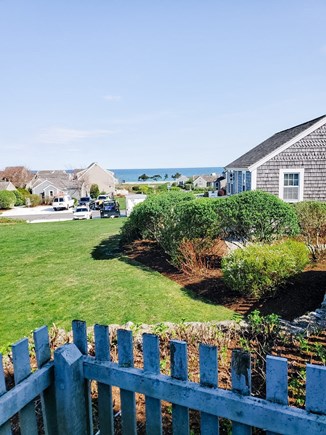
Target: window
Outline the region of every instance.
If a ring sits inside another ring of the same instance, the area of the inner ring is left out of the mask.
[[[280,169],[280,196],[284,201],[289,202],[297,202],[303,200],[303,189],[304,169]]]
[[[233,171],[230,171],[227,173],[228,177],[228,194],[232,195],[233,193],[234,195],[234,175]]]
[[[246,191],[246,172],[244,171],[242,171],[242,191]]]
[[[54,196],[54,193],[51,189],[49,192],[49,196],[52,197]]]

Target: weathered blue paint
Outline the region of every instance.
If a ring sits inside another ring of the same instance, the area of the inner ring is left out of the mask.
[[[28,377],[31,373],[30,361],[28,345],[28,339],[23,339],[15,343],[12,347],[13,362],[14,370],[14,379],[16,385]],[[35,407],[33,401],[24,407],[19,413],[20,429],[22,435],[37,435],[38,431],[35,411]]]
[[[24,408],[27,404],[33,400],[47,388],[50,386],[53,381],[53,362],[50,362],[35,372],[26,379],[18,384],[0,397],[0,426],[1,426],[14,415]]]
[[[213,388],[218,388],[218,367],[217,350],[216,346],[212,346],[206,345],[201,344],[199,348],[200,370],[200,385],[204,387]],[[218,435],[219,431],[219,426],[218,417],[202,412],[201,415],[201,433],[207,435]]]
[[[44,430],[46,435],[57,435],[56,412],[55,390],[54,386],[54,382],[52,382],[49,388],[48,388],[41,394],[42,414],[43,414]],[[35,347],[35,351],[38,368],[40,368],[50,361],[51,353],[49,343],[48,327],[44,326],[43,327],[36,329],[33,334],[34,341]]]
[[[171,378],[183,381],[188,381],[188,368],[187,345],[186,343],[182,341],[173,340],[170,342],[171,364]],[[189,411],[187,407],[181,406],[175,403],[171,399],[172,405],[172,426],[174,435],[183,434],[189,434]]]
[[[120,390],[121,407],[122,425],[123,433],[130,435],[136,435],[136,406],[135,395],[130,388],[126,384],[126,388]],[[132,368],[134,364],[133,355],[133,344],[132,333],[131,331],[119,329],[117,332],[118,344],[118,352],[119,366]]]
[[[232,353],[231,371],[232,385],[232,391],[244,396],[250,395],[251,391],[251,370],[250,355],[248,352],[238,349],[234,349]],[[232,424],[232,435],[251,435],[252,431],[251,427],[247,425],[240,423],[235,420]]]
[[[4,374],[2,358],[2,354],[0,354],[0,397],[6,393],[6,389],[5,378]],[[0,427],[0,435],[11,435],[11,429],[10,422],[6,422],[3,426]]]
[[[113,435],[114,433],[113,402],[112,401],[112,387],[104,384],[98,383],[98,400],[99,422],[100,431],[101,435]],[[95,345],[95,353],[97,361],[110,361],[110,343],[109,330],[108,326],[98,325],[94,325]]]
[[[287,360],[283,358],[271,356],[267,356],[266,361],[266,399],[272,402],[279,403],[283,405],[288,405],[288,369]],[[267,431],[265,435],[273,435],[276,433],[271,431]]]
[[[159,342],[159,338],[152,334],[143,334],[143,347],[144,367],[144,371],[148,373],[156,374],[156,375],[160,374],[160,363]],[[160,400],[154,399],[149,396],[145,396],[146,412],[146,435],[158,435],[162,434],[162,429],[161,404]]]
[[[88,379],[93,379],[109,385],[125,388],[166,401],[203,412],[237,421],[241,423],[281,433],[285,431],[290,435],[306,434],[313,435],[326,434],[326,415],[321,416],[307,412],[303,410],[274,403],[261,399],[249,396],[242,396],[229,390],[206,388],[192,382],[180,381],[164,375],[153,375],[136,368],[123,368],[114,363],[98,363],[92,357],[84,358],[84,376]]]
[[[55,351],[54,356],[55,380],[57,419],[58,434],[65,434],[84,435],[88,433],[88,425],[86,413],[85,384],[83,373],[83,356],[75,344],[66,344]]]
[[[76,346],[83,355],[87,355],[88,351],[87,332],[87,326],[85,321],[77,320],[73,320],[72,325],[73,337],[73,341]],[[85,381],[85,396],[86,410],[87,420],[88,434],[92,434],[93,432],[92,412],[91,391],[90,381]]]
[[[198,410],[202,416],[202,433],[209,434],[214,433],[218,417],[224,417],[241,424],[235,425],[237,433],[246,433],[250,426],[265,429],[269,435],[273,433],[324,435],[326,431],[326,367],[307,365],[306,400],[306,411],[288,406],[287,379],[287,363],[285,359],[274,357],[267,357],[266,377],[267,381],[266,400],[258,399],[250,396],[250,357],[240,351],[235,352],[232,364],[233,392],[217,388],[217,367],[216,348],[200,345],[200,385],[188,381],[187,366],[187,348],[185,342],[171,341],[171,361],[172,377],[161,375],[159,368],[159,355],[158,338],[149,334],[144,335],[144,370],[133,368],[132,335],[130,331],[118,331],[119,364],[110,362],[109,350],[109,332],[107,326],[95,326],[95,342],[96,358],[87,356],[84,333],[76,336],[86,352],[83,356],[75,345],[65,345],[55,352],[55,374],[53,361],[49,361],[48,337],[46,328],[41,328],[34,333],[35,348],[39,369],[31,375],[29,361],[27,340],[22,340],[13,346],[14,369],[16,386],[9,391],[5,391],[2,362],[0,357],[0,435],[9,435],[10,431],[8,420],[19,411],[24,411],[29,408],[36,396],[50,391],[49,387],[55,387],[57,409],[53,408],[57,423],[56,431],[47,433],[61,435],[71,433],[78,435],[89,433],[86,404],[85,379],[98,381],[99,387],[111,392],[111,386],[118,386],[126,395],[122,406],[125,412],[124,433],[136,434],[136,426],[134,392],[146,395],[148,433],[161,433],[160,400],[171,402],[175,409],[182,411],[174,423],[174,430],[180,434],[189,433],[188,408]],[[102,418],[101,434],[113,434],[112,420]],[[33,418],[29,424],[27,417],[23,422],[25,433],[34,434],[35,430]],[[112,412],[112,403],[102,393],[104,411]],[[49,409],[45,404],[43,412],[46,420]],[[79,326],[86,331],[85,325],[81,322]],[[32,414],[35,418],[34,408]]]
[[[315,366],[308,363],[306,370],[306,410],[314,413],[319,414],[326,415],[326,366]]]

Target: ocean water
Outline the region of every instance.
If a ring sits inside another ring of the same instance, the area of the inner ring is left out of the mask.
[[[190,177],[194,175],[210,175],[213,173],[218,174],[222,174],[224,167],[195,167],[193,168],[157,168],[127,169],[108,169],[114,172],[115,176],[119,181],[120,183],[127,182],[137,182],[140,175],[145,174],[150,177],[156,175],[160,175],[162,178],[157,181],[174,181],[172,175],[179,173],[186,176]]]

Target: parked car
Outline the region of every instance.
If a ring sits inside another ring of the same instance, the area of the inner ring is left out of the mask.
[[[62,209],[70,210],[68,209],[74,206],[74,200],[68,195],[62,195],[64,196],[59,196],[54,198],[52,204],[52,206],[55,212],[56,211]]]
[[[101,218],[113,218],[120,217],[120,213],[119,204],[117,201],[110,199],[112,200],[104,201],[100,210],[100,214]]]
[[[83,205],[81,206],[77,206],[73,213],[73,220],[90,219],[92,219],[92,210],[90,210],[88,206]]]
[[[85,196],[87,197],[81,197],[78,203],[78,205],[85,205],[89,207],[90,209],[94,209],[95,207],[95,199],[94,199],[89,196]]]
[[[111,199],[111,196],[107,194],[102,194],[98,196],[95,202],[95,209],[99,210],[102,206],[103,202]]]

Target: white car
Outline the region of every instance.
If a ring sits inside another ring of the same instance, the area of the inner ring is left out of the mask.
[[[59,196],[54,198],[53,201],[52,206],[55,212],[56,211],[62,209],[70,210],[68,209],[74,206],[74,200],[68,195],[62,195],[64,196]]]
[[[86,206],[77,206],[73,213],[73,220],[90,219],[92,219],[92,210],[91,210]]]

